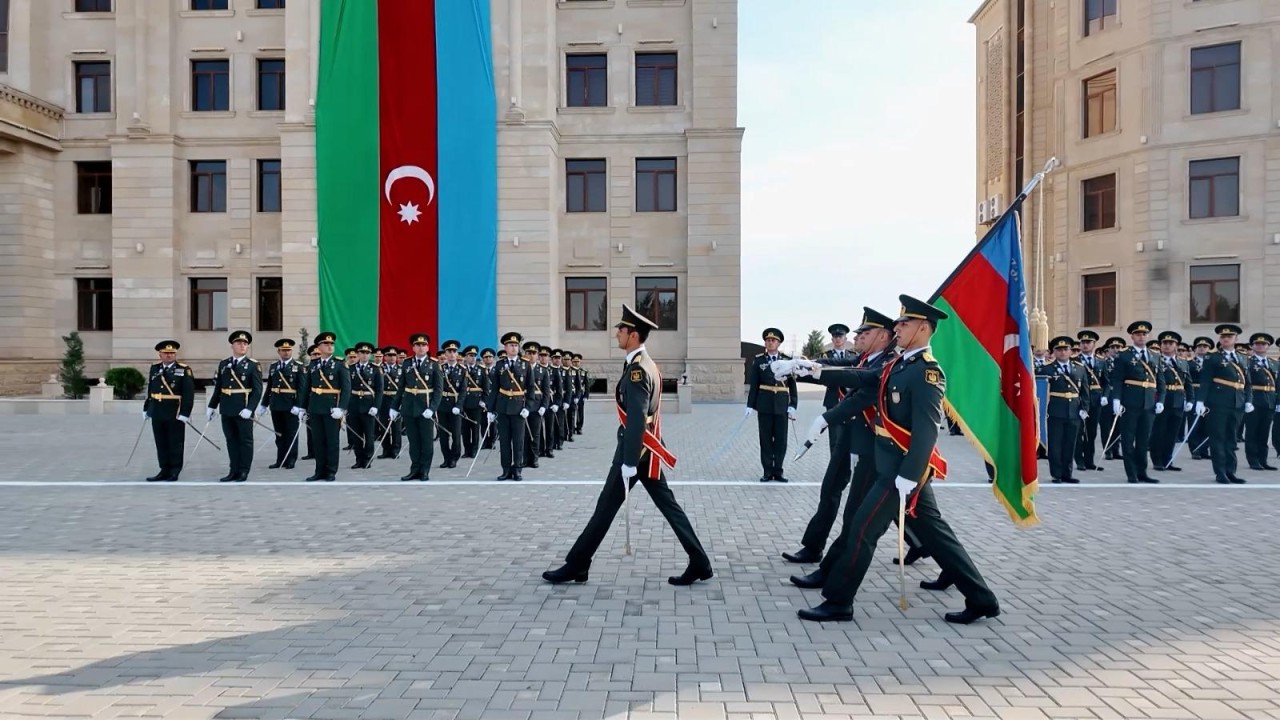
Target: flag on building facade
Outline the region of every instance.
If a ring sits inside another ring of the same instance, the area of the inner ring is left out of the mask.
[[[426,331],[438,343],[442,337],[496,338],[497,190],[496,161],[496,103],[491,50],[489,0],[326,0],[318,5],[321,11],[316,126],[320,327],[335,332],[342,344],[368,339],[379,345],[404,345],[411,332]]]

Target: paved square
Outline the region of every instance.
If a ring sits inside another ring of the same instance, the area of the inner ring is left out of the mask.
[[[977,458],[960,437],[943,439],[954,472],[937,493],[944,511],[1002,601],[1000,618],[970,627],[949,626],[940,615],[962,605],[956,592],[929,593],[914,586],[937,570],[928,560],[909,569],[911,609],[899,612],[891,543],[883,542],[857,603],[854,624],[811,625],[795,619],[795,610],[819,600],[785,581],[796,569],[778,556],[796,544],[816,500],[826,446],[787,466],[792,485],[760,484],[753,422],[717,453],[742,414],[738,405],[703,405],[663,420],[681,463],[672,483],[716,564],[717,578],[690,588],[672,588],[664,579],[683,570],[684,558],[673,536],[643,493],[632,505],[635,557],[623,557],[621,517],[602,547],[586,585],[546,586],[537,574],[558,563],[589,514],[613,448],[614,420],[605,404],[593,406],[586,435],[518,483],[495,483],[496,457],[473,471],[433,469],[430,483],[398,483],[407,461],[377,461],[370,471],[341,470],[338,484],[304,485],[304,462],[295,471],[266,470],[272,453],[261,454],[247,485],[209,483],[225,471],[224,456],[201,447],[177,485],[136,482],[155,469],[149,432],[131,468],[121,468],[139,427],[133,417],[0,417],[0,717],[349,718],[707,718],[894,717],[907,718],[1280,718],[1280,556],[1275,546],[1277,483],[1254,472],[1244,488],[1212,485],[1207,464],[1189,460],[1161,486],[1127,486],[1114,463],[1078,487],[1046,486],[1039,496],[1041,527],[1018,531],[993,499]],[[800,432],[817,411],[817,397],[805,394]]]

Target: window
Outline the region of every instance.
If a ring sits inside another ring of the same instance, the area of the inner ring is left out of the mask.
[[[1114,25],[1116,21],[1118,0],[1084,0],[1085,18],[1084,35],[1087,36],[1099,32],[1107,27]]]
[[[607,107],[607,54],[575,54],[566,56],[566,103],[568,107]]]
[[[203,11],[210,10],[228,10],[228,0],[190,0],[190,6],[191,10]]]
[[[1117,310],[1116,305],[1116,272],[1083,275],[1083,325],[1090,327],[1103,327],[1116,325]]]
[[[566,310],[565,329],[571,331],[598,331],[608,329],[607,279],[603,277],[571,278],[565,278]]]
[[[226,161],[199,160],[190,162],[191,174],[191,212],[200,213],[225,212],[226,188]]]
[[[221,60],[203,60],[191,62],[192,76],[192,111],[229,111],[229,60]]]
[[[88,13],[91,12],[112,12],[112,0],[75,0],[74,8],[76,12]]]
[[[676,158],[637,158],[636,163],[636,212],[672,212],[676,210]]]
[[[258,212],[271,213],[281,213],[281,167],[279,159],[262,159],[257,162],[258,188],[257,208]]]
[[[77,184],[77,213],[82,214],[111,214],[112,165],[110,161],[76,162]]]
[[[1240,300],[1239,265],[1216,265],[1194,266],[1190,267],[1190,323],[1240,323]]]
[[[82,331],[112,331],[112,278],[77,278],[76,282],[77,290],[77,330]]]
[[[1241,43],[1236,42],[1191,49],[1191,114],[1199,114],[1235,110],[1241,108]]]
[[[1239,212],[1239,157],[1191,161],[1189,165],[1190,187],[1190,203],[1189,214],[1191,219],[1238,216]]]
[[[1085,80],[1083,84],[1085,97],[1083,127],[1083,136],[1086,138],[1114,131],[1116,127],[1117,87],[1117,74],[1114,69]]]
[[[677,302],[677,277],[637,277],[635,283],[636,291],[635,312],[654,321],[660,330],[676,330],[678,325]]]
[[[566,180],[567,212],[606,212],[606,161],[602,159],[568,159],[566,163]]]
[[[635,70],[636,106],[673,106],[677,104],[677,53],[637,53]]]
[[[258,331],[281,331],[283,327],[282,292],[282,277],[258,277],[257,282],[257,310]]]
[[[257,0],[256,5],[256,9],[284,9],[286,6],[286,0]]]
[[[7,72],[8,50],[9,10],[9,0],[0,0],[0,72]]]
[[[227,329],[227,278],[190,278],[191,331],[214,331]]]
[[[257,109],[263,111],[281,111],[285,109],[285,59],[257,59],[258,92],[257,101]]]
[[[1094,178],[1084,180],[1082,184],[1083,196],[1083,210],[1082,231],[1089,231],[1116,227],[1116,174],[1110,174]]]
[[[95,113],[110,112],[111,106],[110,62],[75,62],[74,67],[76,87],[75,91],[76,113]]]

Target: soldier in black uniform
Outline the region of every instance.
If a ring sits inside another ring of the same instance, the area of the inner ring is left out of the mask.
[[[1202,418],[1197,422],[1198,417],[1194,412],[1194,403],[1199,395],[1204,362],[1206,355],[1216,347],[1213,341],[1210,337],[1201,336],[1194,339],[1193,355],[1187,364],[1192,385],[1186,399],[1193,404],[1193,411],[1185,413],[1188,426],[1188,448],[1191,452],[1191,457],[1196,460],[1204,460],[1210,458],[1207,424]]]
[[[1078,360],[1085,370],[1089,389],[1088,414],[1081,424],[1081,433],[1076,443],[1075,464],[1077,470],[1103,470],[1095,463],[1105,387],[1108,379],[1105,360],[1096,353],[1096,344],[1100,338],[1099,334],[1088,329],[1077,332],[1077,338],[1080,344],[1080,353]]]
[[[1270,411],[1277,406],[1276,371],[1274,363],[1266,356],[1275,339],[1265,331],[1252,334],[1250,341],[1254,351],[1253,356],[1249,363],[1250,382],[1252,387],[1252,402],[1254,411],[1244,416],[1246,458],[1250,468],[1256,470],[1273,471],[1277,468],[1268,464],[1268,444],[1274,413]]]
[[[379,435],[376,418],[380,407],[384,383],[381,371],[370,364],[369,359],[374,347],[371,342],[358,342],[355,348],[357,360],[349,369],[352,399],[348,408],[347,425],[351,433],[355,461],[350,469],[363,469],[371,465]]]
[[[1119,354],[1126,349],[1128,343],[1121,337],[1112,337],[1107,339],[1104,372],[1105,377],[1101,378],[1103,389],[1102,407],[1099,418],[1099,433],[1106,460],[1121,460],[1123,456],[1119,432],[1118,416],[1113,412],[1111,398],[1106,396],[1110,393],[1111,377],[1115,369],[1115,361]]]
[[[842,323],[834,323],[827,328],[832,340],[832,349],[824,352],[821,357],[822,360],[835,360],[839,364],[854,357],[853,348],[847,345],[847,339],[849,331],[848,326]],[[841,401],[846,393],[844,388],[827,386],[822,403],[824,411],[830,411]],[[845,430],[844,423],[840,423],[827,428],[829,451],[834,455],[840,440],[839,435]]]
[[[261,405],[258,411],[259,416],[270,410],[273,429],[277,434],[275,439],[276,451],[275,461],[268,467],[275,469],[282,466],[286,469],[294,469],[298,453],[297,436],[301,411],[298,405],[298,394],[306,376],[304,365],[293,359],[294,340],[283,337],[274,343],[279,359],[270,366]]]
[[[402,449],[403,423],[399,418],[392,419],[390,413],[399,390],[403,368],[398,348],[388,345],[383,351],[383,361],[381,365],[383,388],[380,397],[378,419],[384,426],[380,428],[381,446],[380,459],[397,459]]]
[[[1114,360],[1108,393],[1112,412],[1119,415],[1117,432],[1120,436],[1126,477],[1129,483],[1158,483],[1148,473],[1148,450],[1152,424],[1155,416],[1163,412],[1164,383],[1162,374],[1157,372],[1157,360],[1146,347],[1146,338],[1152,328],[1148,321],[1135,321],[1127,327],[1133,342],[1133,347],[1120,353]]]
[[[544,409],[541,415],[541,429],[539,441],[540,448],[539,457],[546,458],[553,458],[553,448],[555,444],[555,436],[557,421],[556,409],[560,400],[559,374],[552,368],[550,362],[552,349],[548,346],[540,345],[536,361],[536,367],[543,373],[546,391]]]
[[[458,360],[458,351],[462,345],[456,340],[446,340],[441,344],[442,354],[440,365],[443,387],[441,402],[439,406],[439,442],[443,461],[439,467],[444,469],[457,467],[457,460],[462,456],[462,410],[465,386],[463,369]]]
[[[582,366],[583,356],[579,353],[573,353],[572,366],[576,372],[575,385],[576,402],[574,432],[570,434],[569,441],[573,440],[573,434],[582,434],[584,425],[585,401],[589,398],[591,377],[588,369]]]
[[[1048,378],[1049,386],[1047,409],[1047,433],[1046,444],[1052,482],[1074,484],[1079,482],[1072,474],[1073,459],[1082,421],[1088,418],[1088,409],[1091,405],[1089,377],[1084,364],[1070,359],[1072,339],[1066,335],[1052,339],[1049,346],[1054,360],[1036,369],[1036,376]]]
[[[400,388],[389,414],[394,419],[403,415],[410,453],[410,471],[400,479],[406,481],[428,481],[434,454],[433,435],[438,411],[441,405],[444,385],[443,373],[438,363],[431,359],[429,352],[430,336],[425,333],[414,333],[409,340],[415,356],[403,363]]]
[[[496,480],[521,480],[521,465],[525,456],[525,442],[531,430],[527,421],[530,415],[529,406],[533,406],[531,368],[526,361],[518,356],[519,345],[523,337],[517,332],[508,332],[501,339],[504,350],[503,356],[495,362],[492,373],[491,389],[487,403],[489,407],[488,420],[497,424],[500,455],[503,472]]]
[[[229,472],[219,482],[244,482],[250,471],[254,449],[253,440],[253,409],[258,406],[263,390],[262,378],[258,362],[247,355],[253,337],[246,331],[235,331],[228,336],[232,349],[232,357],[221,360],[216,371],[214,388],[208,406],[207,415],[210,420],[219,409],[229,460]]]
[[[1157,361],[1165,387],[1164,412],[1155,417],[1151,433],[1150,452],[1152,468],[1157,471],[1181,471],[1181,468],[1172,464],[1175,449],[1185,433],[1185,412],[1193,406],[1187,401],[1191,382],[1189,368],[1185,362],[1177,357],[1177,349],[1182,340],[1181,335],[1174,331],[1165,331],[1159,334],[1160,355]]]
[[[1252,410],[1250,373],[1234,348],[1236,337],[1242,332],[1238,325],[1219,324],[1214,330],[1219,336],[1220,351],[1206,354],[1200,377],[1200,386],[1194,410],[1206,424],[1215,479],[1220,484],[1245,484],[1245,480],[1236,475],[1237,462],[1236,455],[1239,424],[1246,413]]]
[[[778,328],[766,328],[762,334],[766,351],[755,356],[750,365],[747,378],[748,390],[746,413],[757,413],[762,475],[759,482],[789,482],[782,473],[787,447],[787,423],[795,418],[798,401],[796,382],[793,376],[781,382],[772,375],[769,363],[779,359],[790,359],[788,355],[777,352],[784,335]]]
[[[304,461],[309,460],[314,460],[313,446],[314,448],[311,423],[307,422],[305,415],[305,407],[299,407],[300,412],[299,416],[300,420],[305,427],[307,449],[305,454],[300,459]],[[316,344],[312,344],[308,349],[308,361],[305,370],[309,373],[312,364],[318,362],[321,358],[320,350]]]
[[[463,393],[462,413],[464,418],[462,432],[464,458],[475,458],[478,451],[482,432],[488,391],[488,374],[476,363],[478,347],[474,345],[468,345],[463,350],[463,358],[461,384],[458,389]]]
[[[571,372],[565,359],[565,351],[561,349],[551,349],[551,358],[552,386],[554,399],[551,410],[555,417],[552,423],[552,450],[563,450],[563,444],[570,431],[570,427],[568,423],[569,407],[572,403],[572,383]]]
[[[176,340],[165,340],[156,344],[155,349],[159,355],[159,361],[149,367],[147,395],[143,405],[144,417],[150,418],[159,467],[158,473],[145,479],[149,482],[176,482],[184,464],[185,430],[194,401],[194,379],[192,371],[188,365],[176,361],[176,355],[181,346]]]
[[[852,602],[869,567],[877,542],[897,515],[900,500],[908,505],[907,523],[933,555],[948,582],[953,582],[966,598],[965,610],[944,615],[947,622],[965,624],[1000,614],[999,603],[938,509],[930,483],[941,463],[935,452],[946,380],[928,345],[938,322],[947,319],[945,312],[909,296],[901,295],[902,311],[894,326],[901,355],[884,369],[847,370],[849,386],[875,387],[877,400],[876,481],[849,520],[844,546],[831,548],[835,555],[821,592],[826,600],[817,607],[798,611],[799,618],[812,621],[852,621]]]
[[[591,519],[567,555],[563,567],[543,573],[543,578],[550,583],[586,582],[591,561],[630,489],[640,482],[675,533],[689,557],[689,564],[681,575],[667,578],[670,585],[685,586],[713,577],[711,564],[687,516],[676,500],[662,472],[662,465],[674,466],[675,458],[665,447],[662,438],[660,412],[661,378],[657,366],[644,347],[649,332],[657,327],[652,321],[636,314],[624,304],[616,335],[618,347],[627,353],[624,371],[616,386],[615,399],[622,419],[617,434],[617,446],[611,466]]]
[[[529,394],[527,408],[530,414],[526,419],[527,434],[523,467],[539,468],[538,460],[543,451],[541,439],[542,419],[549,405],[549,378],[545,370],[536,361],[541,345],[534,340],[524,343],[524,359],[529,368],[530,382],[528,386]]]
[[[315,444],[308,447],[315,460],[315,472],[306,481],[335,481],[338,467],[341,422],[351,401],[351,379],[346,364],[334,357],[335,333],[322,331],[315,338],[320,357],[309,364],[298,403],[306,418]]]
[[[482,406],[485,411],[482,415],[483,428],[481,434],[484,439],[481,444],[481,450],[487,450],[492,449],[497,441],[498,429],[490,419],[492,405],[489,404],[489,397],[494,381],[493,369],[496,355],[494,350],[486,347],[481,350],[478,368],[485,376],[487,383],[483,386],[485,390]]]

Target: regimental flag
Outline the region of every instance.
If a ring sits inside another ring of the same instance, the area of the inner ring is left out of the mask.
[[[321,4],[321,35],[316,114],[320,327],[335,332],[343,344],[368,339],[378,344],[404,344],[411,332],[426,331],[434,337],[496,338],[497,189],[496,168],[496,107],[490,36],[490,0],[325,0]]]
[[[1018,198],[932,297],[931,302],[947,312],[952,319],[940,322],[932,341],[932,351],[944,369],[963,368],[963,372],[948,383],[944,404],[948,415],[962,427],[965,435],[978,450],[994,474],[993,491],[1017,525],[1028,526],[1038,523],[1033,500],[1038,487],[1037,455],[1038,427],[1018,215],[1022,200]]]

